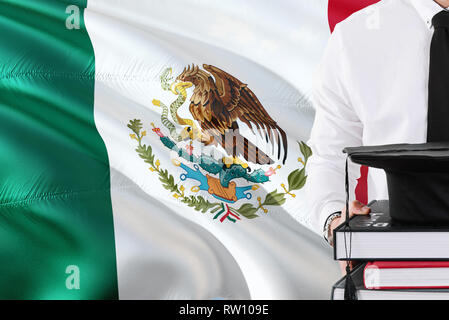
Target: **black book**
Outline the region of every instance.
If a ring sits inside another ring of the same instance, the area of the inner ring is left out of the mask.
[[[415,290],[407,289],[381,290],[365,289],[363,281],[363,273],[365,264],[360,264],[351,271],[351,276],[356,288],[357,299],[360,300],[445,300],[449,299],[449,289],[413,289]],[[332,287],[331,300],[344,300],[345,280],[345,276]]]
[[[370,215],[360,216],[355,216],[349,221],[350,232],[345,228],[344,224],[337,227],[334,231],[334,256],[336,260],[449,260],[449,225],[421,225],[399,224],[392,221],[388,212],[388,201],[379,201],[371,204],[372,212]]]

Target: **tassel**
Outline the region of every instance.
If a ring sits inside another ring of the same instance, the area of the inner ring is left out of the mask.
[[[345,282],[344,299],[347,300],[357,300],[357,297],[356,288],[352,278],[350,274],[350,269],[349,262],[348,265],[346,267],[346,275]]]
[[[356,289],[355,285],[351,276],[350,273],[351,272],[350,267],[351,250],[352,236],[351,229],[349,223],[349,187],[348,160],[347,156],[345,167],[345,181],[346,203],[345,221],[344,234],[344,240],[346,257],[347,261],[346,270],[345,282],[344,299],[347,300],[357,300]],[[346,235],[347,232],[349,232],[349,247],[347,242]]]

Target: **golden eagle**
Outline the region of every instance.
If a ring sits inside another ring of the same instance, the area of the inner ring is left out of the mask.
[[[284,151],[283,162],[284,164],[287,156],[287,138],[285,133],[269,115],[253,92],[243,83],[236,78],[224,71],[211,65],[203,64],[203,68],[209,72],[202,70],[196,65],[184,69],[182,73],[178,76],[177,80],[191,83],[195,86],[189,109],[194,119],[198,121],[202,130],[206,132],[208,138],[202,141],[206,144],[220,144],[229,155],[236,156],[240,155],[250,162],[260,164],[269,164],[274,163],[272,159],[244,137],[240,135],[237,120],[243,121],[254,133],[253,125],[265,135],[266,142],[270,141],[273,146],[276,139],[278,150],[277,156],[280,160],[282,144]]]

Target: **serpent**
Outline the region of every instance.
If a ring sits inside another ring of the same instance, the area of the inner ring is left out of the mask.
[[[174,122],[180,125],[186,126],[180,134],[177,133],[175,125],[168,119],[168,109],[163,103],[158,100],[153,100],[153,104],[162,107],[163,111],[161,117],[162,124],[170,130],[170,136],[178,142],[188,137],[191,139],[201,139],[201,132],[196,125],[193,120],[180,117],[177,112],[179,108],[183,105],[187,98],[187,93],[186,89],[192,86],[192,84],[188,82],[174,82],[170,84],[170,82],[173,78],[171,68],[166,68],[162,73],[160,77],[161,85],[162,89],[166,91],[170,91],[178,97],[170,105],[170,114]]]
[[[161,121],[164,126],[169,130],[170,134],[171,137],[177,142],[179,142],[183,140],[182,136],[177,132],[176,127],[168,118],[168,109],[166,105],[159,100],[155,99],[152,101],[153,105],[158,106],[162,108]]]

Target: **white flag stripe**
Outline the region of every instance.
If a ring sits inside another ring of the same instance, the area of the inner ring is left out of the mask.
[[[152,100],[173,101],[173,94],[162,90],[159,76],[165,68],[172,67],[176,77],[186,65],[207,63],[220,67],[247,84],[271,115],[288,134],[289,156],[284,169],[298,167],[298,141],[307,140],[313,117],[307,98],[321,51],[327,39],[326,1],[307,1],[276,3],[276,8],[248,2],[243,10],[237,10],[238,2],[215,3],[198,1],[185,2],[123,1],[90,0],[85,15],[86,26],[94,48],[96,61],[95,112],[96,125],[107,147],[111,170],[111,182],[120,298],[235,298],[274,299],[329,298],[330,286],[338,276],[337,265],[331,260],[331,251],[320,238],[302,225],[307,213],[304,194],[299,191],[285,203],[256,219],[225,223],[212,219],[213,215],[196,211],[183,204],[162,187],[158,177],[135,152],[136,141],[131,140],[126,125],[130,119],[141,119],[146,130],[145,143],[151,145],[163,168],[173,170],[174,178],[179,180],[179,173],[171,163],[171,155],[151,129],[150,123],[159,121],[162,109],[152,104]],[[276,174],[270,177],[268,191],[286,181],[286,175]],[[276,24],[273,18],[283,16],[284,20]],[[179,113],[183,116],[188,116],[185,106]],[[221,28],[230,25],[230,29],[225,34]]]

